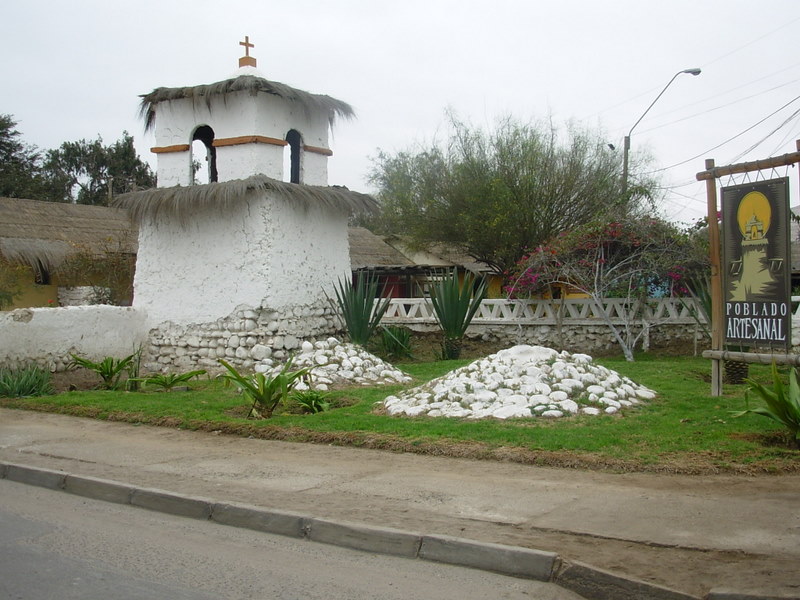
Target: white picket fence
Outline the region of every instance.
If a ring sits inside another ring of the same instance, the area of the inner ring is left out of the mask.
[[[564,325],[595,325],[602,322],[604,318],[600,308],[589,298],[558,300],[514,300],[496,299],[484,300],[472,323],[483,325],[552,325],[560,323]],[[619,324],[643,321],[650,324],[695,324],[695,308],[694,300],[669,298],[651,299],[643,303],[621,298],[610,298],[603,302],[602,309],[612,323]],[[382,320],[383,324],[421,324],[436,323],[430,301],[425,298],[396,298],[391,300],[388,308]]]

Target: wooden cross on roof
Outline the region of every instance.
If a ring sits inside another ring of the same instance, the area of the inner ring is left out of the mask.
[[[238,44],[245,47],[245,56],[239,59],[239,67],[249,66],[256,67],[256,58],[249,56],[249,49],[254,48],[254,44],[249,42],[249,36],[246,35],[244,41]]]

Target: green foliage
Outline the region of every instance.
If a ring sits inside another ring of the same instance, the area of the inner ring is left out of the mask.
[[[789,383],[788,388],[784,385],[778,372],[777,365],[773,361],[772,368],[772,387],[768,387],[751,379],[746,380],[749,385],[745,398],[747,409],[734,414],[737,418],[746,414],[754,414],[766,417],[784,426],[792,436],[796,445],[800,449],[800,382],[796,368],[792,368],[789,373]],[[749,395],[752,391],[766,403],[766,407],[749,408]]]
[[[391,155],[381,152],[374,161],[371,183],[377,188],[381,211],[378,217],[363,223],[375,231],[407,234],[416,246],[444,243],[458,246],[474,257],[494,267],[498,274],[512,268],[528,248],[532,248],[575,226],[601,219],[624,219],[652,201],[657,191],[656,181],[639,176],[624,194],[621,183],[621,153],[609,150],[604,133],[571,126],[562,131],[550,121],[526,124],[507,118],[489,132],[472,127],[449,114],[450,135],[443,143]],[[643,165],[636,161],[633,172]]]
[[[0,310],[4,310],[10,307],[14,301],[22,292],[22,285],[23,279],[26,269],[24,265],[11,263],[0,255]]]
[[[20,369],[14,369],[0,368],[0,396],[14,398],[34,396],[50,395],[54,393],[51,381],[51,376],[50,372],[37,366],[33,366]]]
[[[380,349],[379,351],[383,357],[390,359],[394,359],[413,358],[411,350],[411,331],[407,328],[396,326],[383,326],[381,335],[379,338]]]
[[[350,279],[340,279],[334,289],[336,297],[336,304],[345,323],[351,342],[361,346],[365,346],[378,326],[389,305],[390,298],[376,300],[379,296],[379,284],[377,278],[359,271],[354,284]]]
[[[640,217],[621,221],[600,221],[576,227],[539,246],[522,258],[509,276],[505,290],[511,297],[522,297],[558,288],[580,292],[592,299],[598,311],[604,313],[603,303],[606,298],[624,298],[629,308],[622,317],[622,325],[614,324],[610,318],[604,319],[626,357],[631,360],[637,342],[652,325],[641,322],[641,307],[648,298],[686,294],[686,280],[702,272],[706,263],[690,235],[664,220],[648,217]]]
[[[431,301],[436,319],[443,333],[443,358],[447,360],[459,358],[461,350],[461,342],[472,319],[486,296],[488,284],[484,278],[478,279],[466,272],[463,277],[463,282],[459,282],[458,273],[454,270],[431,286]]]
[[[26,144],[20,140],[21,134],[16,128],[17,123],[10,114],[0,114],[0,197],[43,199],[46,195],[46,189],[45,182],[41,174],[41,156],[35,147]]]
[[[116,359],[112,357],[105,357],[102,361],[98,362],[72,354],[71,353],[72,361],[68,368],[73,368],[77,366],[83,367],[96,373],[102,378],[102,389],[113,390],[121,389],[121,376],[128,371],[136,356],[135,353],[121,359]]]
[[[330,408],[330,404],[327,400],[327,394],[317,390],[300,390],[292,392],[291,399],[298,404],[304,413],[314,414],[326,411]]]
[[[133,138],[127,132],[123,132],[122,138],[110,145],[104,145],[101,136],[91,142],[84,139],[74,142],[65,142],[57,149],[48,151],[43,166],[43,170],[53,192],[53,200],[65,202],[76,202],[80,204],[107,205],[113,196],[134,190],[155,187],[155,177],[148,164],[142,161],[138,156],[133,145]]]
[[[47,151],[44,156],[34,147],[20,141],[21,134],[16,128],[17,124],[11,115],[0,114],[0,197],[9,197],[103,205],[116,194],[155,186],[155,177],[148,164],[139,158],[133,145],[133,139],[127,132],[123,132],[122,138],[110,145],[104,145],[100,137],[93,141],[64,142],[58,149]]]
[[[249,415],[253,417],[271,418],[276,407],[288,398],[289,393],[302,378],[310,373],[311,368],[305,368],[294,371],[290,371],[292,359],[287,362],[279,373],[275,375],[268,375],[258,372],[248,375],[240,374],[238,370],[223,359],[217,361],[228,371],[217,376],[228,384],[234,384],[252,404]]]
[[[0,406],[86,416],[157,425],[167,422],[191,429],[221,430],[231,434],[303,442],[312,440],[412,452],[464,456],[471,451],[476,458],[508,460],[510,448],[517,449],[535,463],[575,468],[684,473],[797,473],[799,450],[775,444],[775,427],[770,419],[730,419],[730,413],[743,407],[744,387],[725,386],[723,397],[710,397],[708,359],[640,354],[632,364],[620,356],[595,361],[659,392],[659,397],[621,415],[567,417],[560,419],[495,419],[400,418],[375,411],[376,403],[407,386],[355,386],[328,392],[332,409],[311,417],[290,411],[276,413],[270,421],[247,421],[241,417],[242,397],[215,380],[201,381],[187,394],[122,393],[98,390],[66,393],[40,398],[0,399]],[[469,363],[464,359],[457,361],[407,363],[404,368],[415,380],[413,387]],[[764,384],[770,381],[769,366],[752,364],[751,377]]]
[[[172,391],[177,386],[187,384],[192,379],[200,376],[206,374],[206,370],[201,369],[178,374],[174,373],[161,373],[152,375],[139,379],[145,387],[151,386],[156,387],[168,392]]]

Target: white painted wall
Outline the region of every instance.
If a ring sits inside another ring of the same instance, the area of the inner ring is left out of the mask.
[[[257,135],[284,140],[289,130],[294,129],[300,132],[305,144],[328,149],[328,114],[309,114],[296,104],[271,94],[259,93],[253,97],[248,91],[233,94],[213,97],[210,111],[204,101],[194,103],[189,99],[161,102],[156,107],[155,145],[159,147],[191,144],[194,131],[201,125],[209,125],[214,131],[215,139]],[[255,143],[241,145],[216,147],[219,182],[244,178],[260,173],[279,180],[285,180],[283,172],[283,146]],[[158,186],[191,185],[190,170],[190,152],[158,153]],[[304,161],[302,183],[327,186],[327,156],[308,153],[310,159]]]
[[[94,360],[100,360],[108,356],[121,358],[130,354],[141,344],[145,344],[148,338],[145,314],[132,308],[99,305],[91,306],[52,308],[30,308],[0,313],[0,365],[9,366],[28,364],[32,362],[48,366],[52,369],[62,369],[71,352]]]
[[[349,272],[349,255],[346,214],[320,207],[307,209],[270,195],[254,195],[227,213],[212,209],[192,215],[191,223],[182,226],[177,219],[160,217],[157,223],[145,219],[140,225],[139,247],[134,285],[134,306],[148,313],[151,328],[169,320],[176,324],[204,323],[228,316],[240,305],[273,309],[314,304],[324,298],[323,287],[329,290],[337,278]]]

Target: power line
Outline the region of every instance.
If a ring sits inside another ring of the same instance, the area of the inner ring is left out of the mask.
[[[776,110],[754,124],[721,143],[690,158],[666,167],[643,173],[645,175],[656,173],[677,167],[707,155],[711,152],[719,148],[750,131],[762,123],[799,99],[800,99],[800,96],[797,96]]]
[[[738,99],[722,105],[712,108],[660,125],[639,132],[639,135],[660,129],[680,122],[716,111],[750,99],[759,97],[765,94],[776,90],[786,86],[796,84],[800,79],[797,79],[792,81],[779,85],[764,91],[753,94],[753,95]]]

